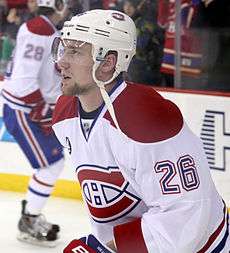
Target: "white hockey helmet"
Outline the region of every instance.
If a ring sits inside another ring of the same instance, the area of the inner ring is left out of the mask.
[[[60,41],[65,45],[65,41],[78,41],[83,42],[81,45],[85,42],[92,45],[92,55],[94,62],[92,73],[93,78],[100,90],[104,101],[117,128],[120,129],[116,117],[112,103],[108,94],[105,89],[105,85],[111,82],[122,72],[127,70],[132,58],[136,52],[136,27],[132,19],[127,15],[121,12],[113,10],[109,10],[95,9],[75,16],[69,21],[65,21],[61,34],[61,38],[57,38],[57,43],[53,42],[52,52],[54,59],[57,61],[64,51],[61,47],[59,51]],[[99,65],[104,59],[106,54],[111,51],[117,51],[117,61],[113,75],[108,81],[101,81],[96,78],[96,71]]]
[[[64,7],[65,1],[63,0],[37,0],[37,3],[38,7],[46,7],[51,8],[55,10],[58,10],[58,7],[61,3]]]
[[[110,51],[116,51],[117,53],[116,73],[113,77],[113,80],[121,71],[127,71],[129,65],[132,58],[136,52],[136,27],[132,19],[127,15],[121,12],[112,10],[107,10],[95,9],[75,16],[69,21],[65,22],[62,30],[61,37],[62,40],[74,40],[86,42],[92,44],[93,47],[92,52],[94,62],[100,64],[100,61],[104,59],[105,55]]]

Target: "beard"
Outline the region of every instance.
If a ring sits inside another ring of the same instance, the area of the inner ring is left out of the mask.
[[[74,84],[70,85],[63,85],[62,87],[62,91],[63,95],[70,96],[76,96],[85,95],[93,88],[92,85],[93,84],[89,84],[84,87],[80,87],[76,82]]]

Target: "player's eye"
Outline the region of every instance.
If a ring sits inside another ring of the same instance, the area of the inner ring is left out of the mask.
[[[71,55],[75,55],[80,53],[79,50],[73,49],[66,49],[65,52],[66,54]]]

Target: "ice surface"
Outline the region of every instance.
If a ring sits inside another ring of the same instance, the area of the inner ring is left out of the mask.
[[[21,201],[25,195],[20,193],[0,191],[0,252],[15,253],[54,253],[58,252],[62,253],[64,248],[72,239],[77,238],[90,233],[90,226],[87,214],[84,206],[81,201],[75,200],[52,197],[49,199],[43,213],[44,213],[48,221],[59,224],[61,228],[60,241],[57,247],[53,248],[46,248],[19,242],[16,238],[18,232],[17,227],[17,223],[19,219],[21,210]]]

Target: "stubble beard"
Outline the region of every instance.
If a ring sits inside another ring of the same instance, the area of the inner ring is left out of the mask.
[[[63,95],[70,96],[76,96],[85,95],[92,89],[92,85],[88,85],[84,87],[81,87],[75,82],[73,86],[67,86],[62,88]]]

